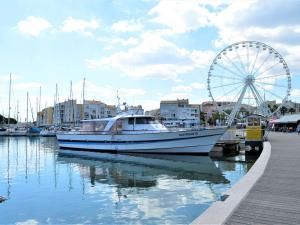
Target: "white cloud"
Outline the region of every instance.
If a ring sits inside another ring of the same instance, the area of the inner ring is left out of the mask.
[[[119,91],[119,95],[122,96],[122,101],[127,101],[126,97],[127,98],[144,96],[147,93],[146,90],[138,88],[117,88],[110,85],[98,85],[90,81],[86,81],[85,86],[85,91],[86,99],[98,99],[108,104],[116,104],[117,98],[117,91]],[[82,89],[82,81],[75,83],[73,86],[74,93],[78,93],[74,97],[78,99],[78,100],[81,99]],[[99,96],[101,96],[101,99],[99,99]]]
[[[103,37],[96,39],[101,42],[107,43],[114,46],[117,45],[127,46],[132,45],[136,45],[140,42],[139,41],[138,39],[133,37],[129,37],[128,39],[118,38],[101,38]]]
[[[9,80],[10,78],[10,74],[8,74],[0,76],[0,79],[3,80]],[[20,79],[20,76],[19,76],[15,74],[11,74],[11,78],[13,82],[14,81]]]
[[[34,219],[29,219],[24,221],[18,222],[16,222],[16,225],[36,225],[40,223],[36,220]]]
[[[119,88],[119,94],[122,96],[130,97],[146,95],[144,94],[148,93],[143,89],[126,88],[125,88],[121,88],[120,90]]]
[[[212,17],[212,23],[218,30],[218,38],[214,42],[217,47],[223,47],[239,41],[248,40],[254,40],[264,42],[271,46],[281,54],[286,61],[291,71],[292,75],[300,75],[300,64],[299,66],[300,57],[298,53],[300,49],[300,16],[299,12],[300,2],[296,1],[288,0],[284,3],[280,0],[268,1],[248,0],[250,1],[232,1],[225,7],[218,11],[214,17]]]
[[[44,85],[40,83],[36,82],[26,82],[22,83],[17,83],[13,84],[14,91],[15,90],[29,90],[33,88],[37,88],[44,87]]]
[[[143,24],[142,26],[141,22],[134,20],[122,20],[117,22],[112,25],[111,29],[116,32],[130,32],[141,31],[143,28]]]
[[[40,17],[29,16],[24,20],[18,22],[17,27],[19,31],[26,34],[34,37],[38,37],[40,34],[42,32],[52,27],[52,24],[46,20]]]
[[[156,23],[164,25],[171,29],[175,33],[182,33],[186,32],[210,25],[211,17],[215,14],[211,12],[204,6],[210,2],[208,1],[183,1],[179,0],[173,1],[168,1],[162,0],[153,8],[147,13],[151,16],[155,16],[149,21]],[[221,4],[221,1],[210,1],[214,2],[215,6]]]
[[[191,97],[192,95],[190,93],[184,92],[176,92],[168,94],[162,96],[161,99],[162,100],[167,100],[182,99],[187,99]]]
[[[145,110],[149,110],[158,109],[160,106],[160,100],[143,100],[142,103],[142,105]]]
[[[291,92],[291,97],[300,97],[300,89],[293,89]]]
[[[214,53],[210,51],[198,51],[194,50],[190,51],[183,48],[180,48],[156,34],[146,34],[142,36],[142,42],[137,46],[126,51],[122,51],[103,58],[99,60],[89,59],[87,61],[89,67],[94,68],[100,66],[106,66],[117,69],[128,76],[136,79],[148,77],[158,77],[164,79],[177,79],[178,74],[183,74],[191,71],[197,68],[205,66],[208,64]]]
[[[98,19],[92,19],[88,21],[87,20],[75,19],[71,17],[70,17],[63,21],[62,29],[63,32],[76,32],[81,33],[87,36],[91,36],[92,34],[91,30],[94,30],[100,27],[100,20]]]
[[[203,89],[207,86],[203,83],[201,83],[195,82],[190,85],[180,85],[172,87],[172,92],[190,92],[196,89]]]

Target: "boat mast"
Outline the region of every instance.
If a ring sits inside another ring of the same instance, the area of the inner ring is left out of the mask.
[[[40,114],[41,112],[41,87],[40,85],[39,93],[39,97],[38,110]],[[40,119],[39,122],[38,127],[40,124]],[[41,114],[40,115],[41,117]]]
[[[19,100],[17,100],[17,124],[19,121]]]
[[[38,121],[38,112],[39,114],[38,109],[38,96],[36,99],[36,126],[39,126]]]
[[[73,94],[72,85],[72,81],[71,79],[70,86],[70,102],[72,111],[71,116],[72,114],[72,118],[71,122],[73,122],[74,126],[76,122],[75,121],[75,116],[74,111],[75,111],[73,99]]]
[[[83,90],[82,94],[83,104],[84,106],[85,94],[85,77],[83,80]]]
[[[11,74],[10,72],[9,81],[9,105],[8,120],[8,129],[10,126],[10,118],[11,104]]]
[[[57,106],[58,100],[57,102],[58,94],[58,87],[56,82],[56,90],[54,100],[54,107],[53,111],[54,109],[53,116],[53,120],[56,126],[58,123],[58,112],[57,108],[58,104]]]
[[[27,91],[27,99],[26,112],[26,122],[27,124],[26,125],[28,126],[28,107],[29,95]]]
[[[83,118],[81,119],[86,119],[84,118],[85,116],[84,110],[85,100],[85,77],[83,80],[82,98],[83,110],[82,108]]]

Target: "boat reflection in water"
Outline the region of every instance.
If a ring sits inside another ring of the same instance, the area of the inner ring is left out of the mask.
[[[214,184],[225,183],[229,182],[222,174],[210,157],[202,156],[176,155],[146,154],[136,154],[132,155],[128,154],[116,154],[89,152],[84,151],[60,150],[57,160],[61,163],[68,163],[77,164],[80,168],[81,174],[86,177],[90,177],[92,185],[96,182],[102,183],[115,184],[122,188],[131,187],[145,188],[157,185],[157,177],[162,176],[168,176],[174,179],[197,180],[205,181]]]

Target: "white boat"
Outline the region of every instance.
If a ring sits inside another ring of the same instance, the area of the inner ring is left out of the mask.
[[[9,133],[7,129],[5,128],[0,128],[0,136],[8,136]]]
[[[84,150],[94,151],[113,152],[149,153],[183,154],[207,154],[213,147],[226,130],[226,127],[212,128],[185,129],[173,131],[168,130],[165,126],[160,123],[152,116],[138,115],[119,115],[112,118],[88,120],[83,120],[81,130],[74,132],[63,132],[57,133],[57,136],[59,147],[63,149]]]
[[[27,128],[23,128],[15,127],[17,128],[10,129],[9,132],[9,136],[26,136],[27,132]]]
[[[45,137],[55,137],[56,135],[56,131],[54,130],[43,129],[40,133],[40,136]]]

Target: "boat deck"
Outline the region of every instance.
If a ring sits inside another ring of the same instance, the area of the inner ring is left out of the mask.
[[[225,223],[226,224],[300,224],[300,135],[293,133],[270,133],[269,138],[272,147],[270,159],[263,175],[253,187],[237,208]]]

